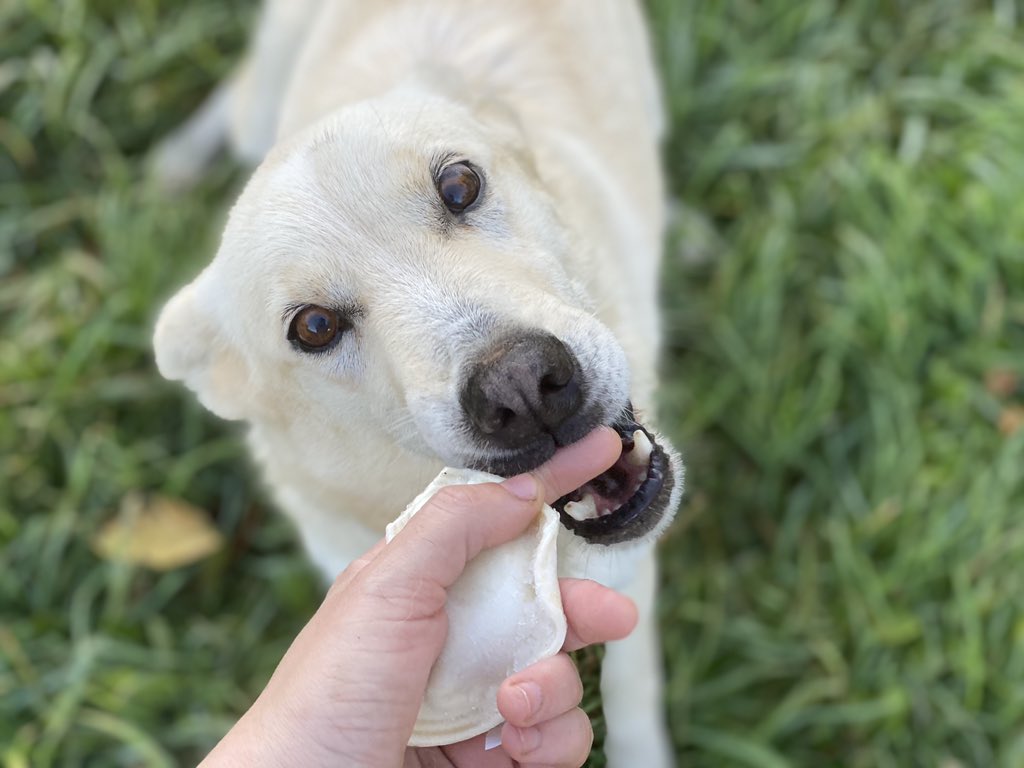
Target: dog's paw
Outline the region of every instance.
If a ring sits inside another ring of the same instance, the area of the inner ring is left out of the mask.
[[[148,162],[149,172],[158,187],[167,193],[184,193],[196,186],[203,178],[219,153],[227,145],[228,131],[228,115],[230,102],[231,86],[226,82],[216,89],[187,121],[159,143],[150,155]]]
[[[194,188],[201,182],[209,167],[211,158],[195,151],[193,147],[186,142],[181,141],[181,137],[176,134],[172,134],[154,149],[149,159],[149,173],[159,190],[169,194],[182,194]]]

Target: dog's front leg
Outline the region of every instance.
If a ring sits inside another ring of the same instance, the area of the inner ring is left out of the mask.
[[[640,616],[638,625],[632,634],[624,640],[608,644],[602,667],[601,688],[607,732],[605,750],[609,768],[670,768],[676,764],[663,714],[661,651],[654,603],[657,584],[656,561],[653,553],[642,562],[635,579],[624,592],[636,602]]]

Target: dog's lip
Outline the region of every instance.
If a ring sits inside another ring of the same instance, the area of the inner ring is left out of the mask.
[[[640,485],[624,503],[612,512],[583,520],[577,520],[565,511],[566,504],[577,494],[578,490],[564,496],[551,505],[559,512],[562,525],[570,531],[590,543],[608,545],[623,543],[639,538],[655,528],[667,510],[673,485],[673,470],[667,454],[648,429],[634,419],[632,407],[628,407],[622,417],[610,426],[625,440],[631,438],[636,431],[640,431],[651,441],[651,452],[645,478]]]
[[[589,543],[608,545],[624,543],[640,538],[656,528],[668,510],[675,481],[673,467],[667,453],[650,430],[636,420],[631,402],[627,403],[620,416],[609,425],[624,439],[631,438],[635,431],[641,430],[651,443],[651,451],[646,478],[626,502],[610,513],[584,520],[578,520],[565,512],[565,506],[579,489],[560,498],[552,505],[559,513],[562,526]],[[548,460],[562,444],[549,437],[517,455],[475,463],[473,468],[505,476],[530,471]],[[582,431],[577,440],[589,433],[589,428]]]

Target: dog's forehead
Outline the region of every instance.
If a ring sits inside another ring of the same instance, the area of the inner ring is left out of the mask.
[[[403,233],[414,234],[436,225],[440,211],[434,177],[444,165],[457,159],[470,159],[482,167],[489,166],[494,151],[483,138],[477,125],[462,108],[442,102],[404,104],[401,99],[383,103],[365,103],[347,107],[276,149],[253,178],[238,207],[249,214],[271,250],[291,250],[300,243],[334,248],[360,245],[384,235],[393,244]]]
[[[436,189],[436,174],[445,163],[466,158],[487,169],[494,152],[479,135],[479,128],[462,109],[441,104],[394,105],[365,104],[345,109],[276,149],[253,177],[233,211],[217,259],[217,272],[235,276],[228,285],[245,284],[238,301],[277,308],[303,302],[357,302],[387,286],[418,296],[427,284],[447,282],[452,245],[443,225],[444,210]]]
[[[291,154],[292,162],[305,166],[319,185],[318,192],[341,196],[372,196],[375,187],[381,194],[399,195],[404,191],[421,190],[424,181],[430,183],[432,172],[447,159],[470,158],[481,164],[489,163],[492,150],[479,125],[463,107],[438,100],[409,99],[400,97],[351,105],[316,125],[305,140],[300,142]]]

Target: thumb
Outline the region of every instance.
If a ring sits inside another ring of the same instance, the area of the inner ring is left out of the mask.
[[[358,746],[371,765],[398,765],[422,703],[430,671],[441,651],[447,634],[446,591],[481,550],[509,541],[526,529],[545,501],[554,501],[612,465],[620,453],[620,440],[611,429],[601,428],[556,455],[536,471],[498,483],[445,487],[435,494],[398,534],[344,584],[330,591],[323,605],[293,645],[275,676],[283,687],[303,659],[317,659],[314,682],[298,672],[295,676],[306,681],[301,697],[320,703],[306,706],[304,711],[329,715],[327,732],[335,750],[345,754]]]
[[[390,583],[406,594],[409,584],[426,582],[443,590],[453,584],[471,559],[483,550],[509,541],[522,533],[538,513],[542,504],[552,502],[599,474],[614,463],[621,451],[621,442],[613,430],[601,426],[579,442],[558,451],[552,459],[532,472],[497,483],[445,486],[437,492],[372,562],[376,592]],[[436,612],[442,606],[423,606]]]

